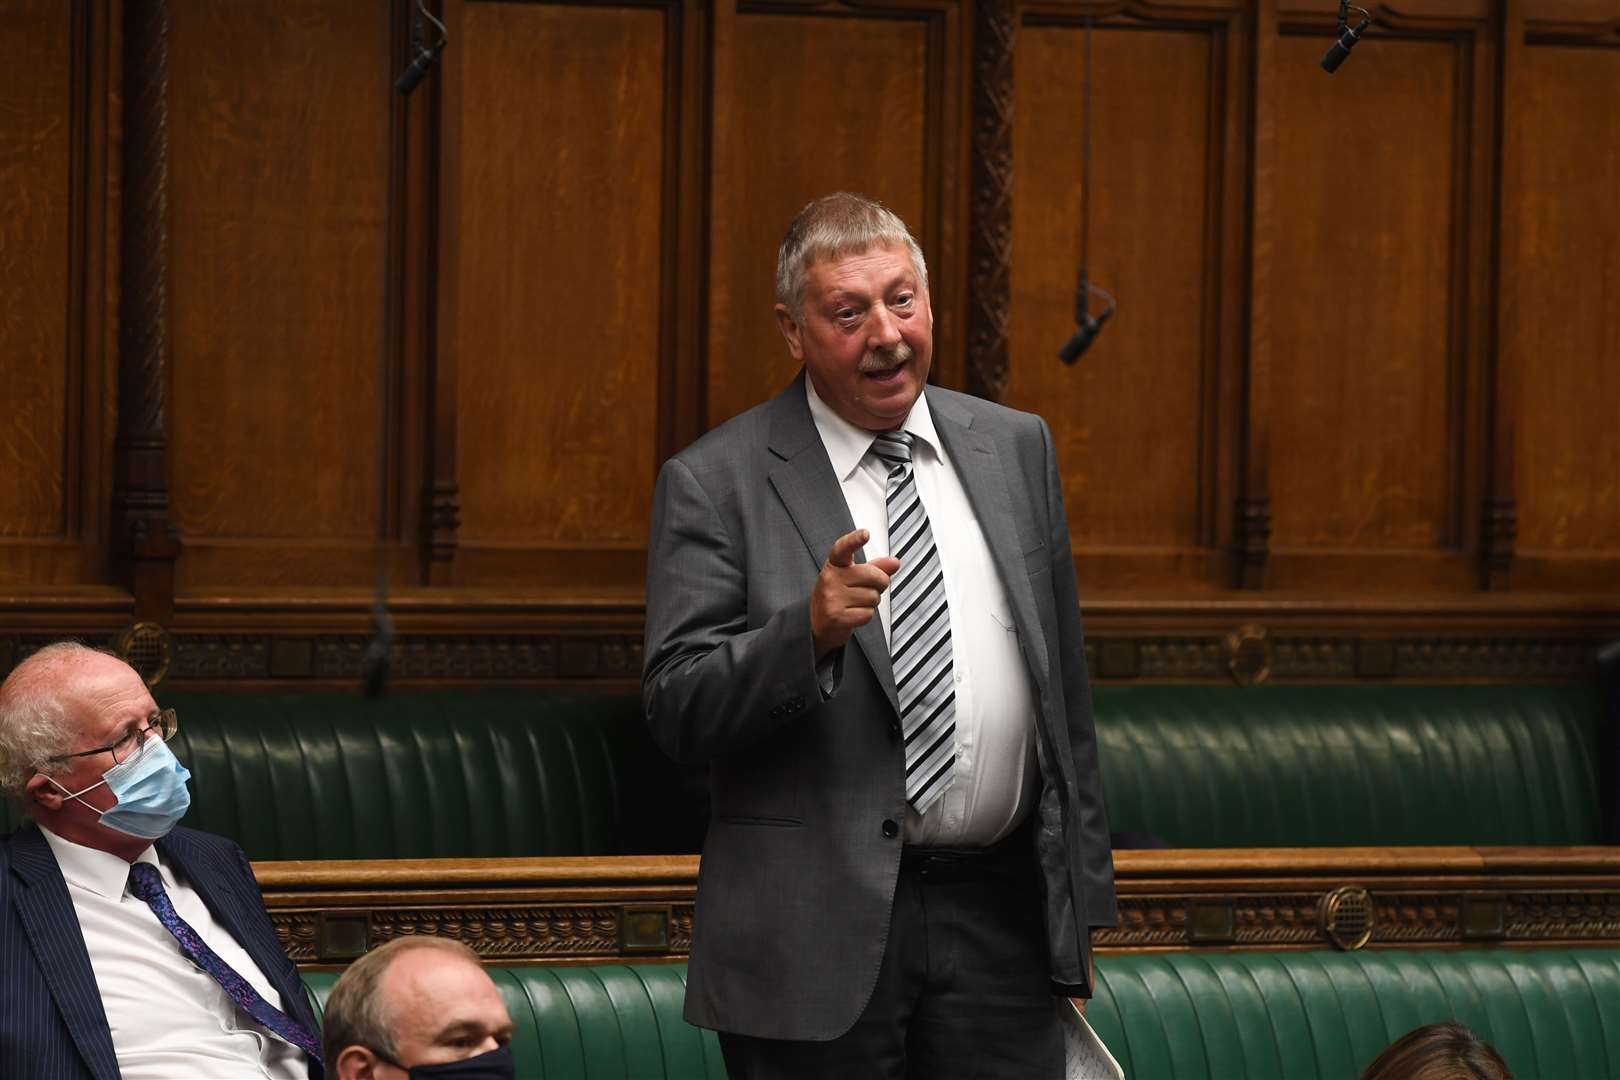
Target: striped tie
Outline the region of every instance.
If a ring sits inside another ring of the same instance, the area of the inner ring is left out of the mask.
[[[955,761],[955,701],[950,625],[942,568],[926,512],[919,497],[912,470],[912,433],[892,432],[879,435],[871,450],[888,467],[887,490],[890,553],[902,564],[891,581],[890,647],[905,743],[906,798],[919,814],[926,812],[949,786]]]

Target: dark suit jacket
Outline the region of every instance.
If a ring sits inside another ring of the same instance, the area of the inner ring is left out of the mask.
[[[835,692],[823,702],[816,671],[807,600],[834,539],[855,527],[807,405],[802,375],[783,395],[724,424],[666,463],[658,481],[652,518],[643,691],[649,725],[666,751],[679,760],[710,762],[713,815],[702,856],[685,1017],[700,1026],[775,1039],[830,1039],[848,1030],[870,999],[884,950],[898,871],[905,806],[896,691],[881,624],[875,618],[837,655]],[[1086,994],[1089,927],[1114,924],[1117,912],[1069,535],[1050,434],[1041,418],[930,386],[926,396],[943,448],[961,478],[1009,598],[1036,702],[1040,790],[1032,830],[1043,883],[1051,978],[1060,992]]]
[[[115,1080],[120,1075],[100,995],[65,880],[47,842],[37,826],[28,823],[0,844],[0,1002],[0,1076],[46,1080]],[[179,827],[156,845],[162,856],[197,890],[215,917],[246,950],[282,997],[276,1004],[316,1033],[320,1030],[294,966],[283,951],[263,907],[261,894],[242,850],[228,839]],[[319,1062],[311,1062],[311,1080],[324,1076]]]

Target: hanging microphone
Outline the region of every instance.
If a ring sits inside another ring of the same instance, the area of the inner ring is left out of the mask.
[[[1088,283],[1085,268],[1081,266],[1076,297],[1076,331],[1057,353],[1063,363],[1073,365],[1088,348],[1100,331],[1104,322],[1114,313],[1115,299],[1105,291]],[[1107,307],[1095,317],[1088,314],[1088,294],[1094,291],[1108,300]]]
[[[401,95],[409,95],[427,78],[448,42],[448,35],[444,25],[427,11],[424,0],[417,0],[417,12],[412,29],[412,45],[416,53],[415,59],[396,81],[396,92]],[[424,47],[424,19],[432,21],[438,29],[439,39],[430,46]]]
[[[430,47],[419,52],[416,58],[396,82],[396,92],[401,95],[408,95],[418,87],[427,77],[438,60],[439,56],[447,42],[442,40]]]
[[[1349,5],[1345,0],[1341,0],[1338,27],[1339,37],[1322,58],[1320,65],[1324,71],[1330,74],[1334,73],[1350,53],[1372,21],[1370,14],[1363,9]],[[1361,23],[1353,28],[1348,27],[1348,13],[1352,9],[1364,17]]]
[[[379,698],[384,694],[392,665],[394,641],[394,625],[387,607],[386,571],[380,569],[372,611],[372,633],[363,658],[363,694],[369,698]]]

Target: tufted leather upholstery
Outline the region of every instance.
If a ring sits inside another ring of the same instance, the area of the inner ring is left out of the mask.
[[[649,739],[635,694],[503,690],[401,693],[374,703],[351,694],[161,694],[161,703],[179,708],[182,724],[174,749],[193,772],[194,805],[186,824],[237,838],[253,860],[694,853],[702,842],[702,808]],[[1604,842],[1597,756],[1602,707],[1595,685],[1233,687],[1162,685],[1098,687],[1093,695],[1111,827],[1158,836],[1174,847],[1324,846],[1396,844],[1588,844]]]
[[[1517,1080],[1620,1080],[1620,949],[1460,951],[1423,950],[1112,954],[1097,957],[1099,988],[1086,1016],[1133,1080],[1353,1080],[1388,1043],[1418,1025],[1452,1019],[1462,1021],[1502,1053]],[[644,964],[623,966],[490,968],[518,1027],[513,1046],[524,1080],[719,1080],[726,1075],[714,1035],[691,1027],[680,1018],[685,966]],[[336,975],[307,971],[303,976],[319,1009]]]
[[[502,993],[516,1028],[512,1044],[518,1077],[522,1080],[725,1080],[726,1073],[715,1034],[687,1025],[682,1018],[686,965],[639,964],[635,965],[486,967]],[[303,978],[320,1014],[337,974],[305,971]]]
[[[1178,847],[1315,846],[1406,844],[1464,845],[1603,843],[1596,753],[1602,712],[1597,689],[1588,685],[1374,686],[1255,687],[1161,686],[1101,687],[1094,692],[1103,775],[1111,828],[1151,833]]]
[[[251,859],[328,859],[685,853],[697,850],[699,810],[644,731],[638,700],[632,696],[524,691],[463,691],[392,695],[375,703],[352,695],[166,694],[160,701],[178,708],[181,724],[173,749],[192,772],[193,805],[186,824],[236,839]]]
[[[1099,990],[1086,1015],[1132,1080],[1353,1080],[1388,1043],[1415,1027],[1452,1018],[1466,1024],[1502,1054],[1517,1080],[1603,1080],[1620,1077],[1620,949],[1533,950],[1486,951],[1398,950],[1339,952],[1121,954],[1098,957]]]

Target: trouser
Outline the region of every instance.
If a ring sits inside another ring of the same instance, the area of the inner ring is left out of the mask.
[[[731,1080],[979,1080],[1060,1078],[1063,1070],[1063,1035],[1048,973],[1049,961],[1037,869],[1025,828],[989,852],[905,847],[883,960],[871,1000],[849,1032],[829,1042],[770,1040],[720,1033],[720,1041]]]

